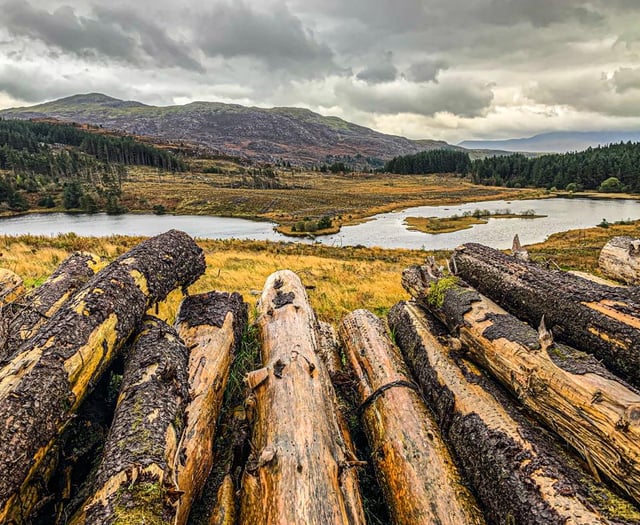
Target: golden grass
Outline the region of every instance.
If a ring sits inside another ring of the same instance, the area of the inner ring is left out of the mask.
[[[521,219],[532,219],[546,217],[543,215],[528,215],[508,213],[497,213],[478,217],[474,216],[460,216],[440,218],[441,217],[407,217],[404,222],[408,226],[407,230],[418,231],[433,234],[449,233],[471,228],[475,224],[487,224],[489,218],[504,219],[518,218]]]

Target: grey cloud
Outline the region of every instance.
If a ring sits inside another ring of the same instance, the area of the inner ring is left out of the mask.
[[[623,93],[629,90],[640,89],[640,68],[621,68],[615,72],[613,76],[613,82],[618,93]]]
[[[410,66],[405,75],[408,80],[419,83],[426,82],[432,82],[437,81],[437,77],[439,72],[448,68],[447,63],[441,60],[426,60],[414,63]]]
[[[483,21],[490,23],[510,25],[520,23],[529,23],[536,27],[545,27],[550,25],[572,21],[588,25],[601,23],[604,19],[601,14],[589,8],[589,3],[582,0],[566,0],[562,1],[552,0],[537,0],[533,2],[529,0],[492,0],[486,8],[476,10]]]
[[[387,52],[379,62],[369,66],[359,72],[356,77],[370,84],[375,84],[395,81],[398,75],[398,71],[393,62],[393,55],[391,52]]]

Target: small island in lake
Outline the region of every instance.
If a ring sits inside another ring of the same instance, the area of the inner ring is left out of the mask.
[[[461,215],[454,215],[450,217],[408,217],[404,220],[408,230],[434,234],[449,233],[470,228],[474,225],[479,224],[486,224],[489,218],[508,219],[512,218],[527,219],[543,218],[547,215],[538,215],[532,209],[517,213],[513,213],[510,209],[492,211],[476,209],[473,212],[469,211],[465,212]]]

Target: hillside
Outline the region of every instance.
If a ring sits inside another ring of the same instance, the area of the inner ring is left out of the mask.
[[[0,117],[24,119],[39,118],[51,118],[97,125],[138,135],[152,136],[164,140],[192,142],[209,148],[216,153],[245,156],[259,161],[276,162],[280,160],[309,165],[330,161],[344,157],[371,159],[374,165],[395,156],[442,148],[460,149],[441,141],[424,140],[413,141],[403,137],[388,135],[348,122],[337,117],[325,117],[306,109],[296,108],[272,108],[268,109],[210,102],[195,102],[181,106],[156,107],[132,101],[124,101],[96,93],[74,96],[30,107],[8,109],[0,112]]]

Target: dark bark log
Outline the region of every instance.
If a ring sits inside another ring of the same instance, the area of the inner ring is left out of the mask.
[[[436,523],[444,525],[483,524],[484,520],[472,495],[463,483],[446,446],[442,440],[439,430],[420,395],[414,390],[400,353],[389,339],[381,321],[367,310],[356,310],[344,318],[340,327],[340,334],[348,360],[354,372],[358,387],[361,416],[373,454],[373,462],[394,524]]]
[[[548,331],[541,329],[540,334],[473,290],[451,282],[451,278],[441,279],[431,277],[419,267],[410,267],[403,274],[403,285],[412,291],[420,305],[428,309],[451,329],[458,332],[472,359],[493,375],[521,401],[540,420],[549,426],[599,471],[635,500],[640,502],[640,394],[610,372],[591,356],[564,345],[554,344]],[[443,292],[440,304],[434,305],[428,294],[437,289]]]
[[[248,319],[247,305],[238,293],[209,292],[205,294],[187,297],[181,304],[176,325],[179,335],[190,350],[189,363],[189,402],[185,415],[186,426],[182,436],[179,453],[175,467],[178,488],[182,494],[177,502],[175,525],[183,525],[187,520],[193,501],[200,495],[213,464],[213,444],[218,419],[233,357],[240,344]]]
[[[103,524],[173,524],[177,513],[175,502],[180,494],[174,460],[179,454],[179,443],[184,423],[184,414],[188,397],[188,351],[174,329],[159,319],[147,317],[128,358],[113,422],[104,448],[103,458],[96,475],[95,491],[85,504],[79,516],[74,519],[74,523]]]
[[[24,287],[22,278],[12,271],[7,269],[0,268],[0,307],[9,303],[15,300],[24,293]]]
[[[640,284],[640,240],[624,236],[620,236],[612,239],[604,246],[600,254],[598,263],[599,267],[603,274],[611,278],[625,283],[631,285],[636,285]]]
[[[640,524],[640,514],[635,507],[612,493],[585,473],[576,460],[554,441],[546,431],[532,426],[512,400],[457,351],[455,341],[448,338],[443,327],[413,303],[399,303],[389,312],[389,321],[397,342],[415,375],[446,439],[464,475],[484,506],[488,522],[497,524],[546,525],[623,523]]]
[[[39,330],[36,335],[23,343],[17,356],[0,370],[0,522],[14,515],[28,515],[29,509],[20,508],[20,490],[38,473],[39,465],[82,401],[117,354],[123,343],[136,329],[148,308],[162,299],[175,288],[190,286],[204,271],[203,252],[187,234],[173,230],[142,243],[97,274]]]
[[[365,523],[355,469],[357,462],[348,449],[338,421],[336,397],[327,371],[318,354],[319,340],[316,317],[310,305],[303,285],[292,271],[279,271],[268,278],[258,306],[260,316],[257,322],[261,332],[263,368],[252,373],[246,378],[253,395],[247,400],[255,415],[252,439],[253,453],[248,462],[242,484],[240,522],[246,524],[274,524],[304,523],[309,525],[354,524]]]
[[[455,250],[454,260],[460,277],[499,304],[508,311],[535,326],[539,324],[543,315],[548,326],[556,338],[581,350],[591,353],[613,371],[636,386],[640,386],[640,289],[605,286],[588,281],[563,271],[546,270],[534,264],[522,262],[491,248],[476,244],[467,244]]]

